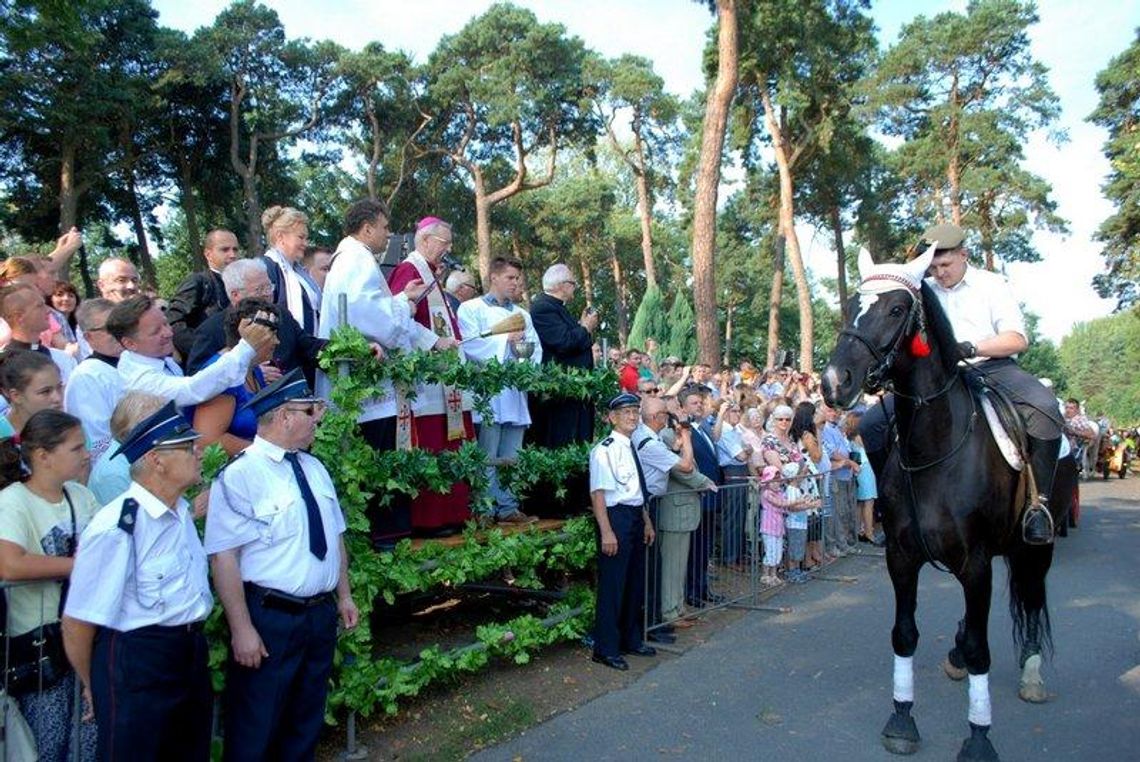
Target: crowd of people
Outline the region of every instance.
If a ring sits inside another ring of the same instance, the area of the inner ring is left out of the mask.
[[[599,572],[597,623],[594,636],[594,661],[619,670],[628,669],[625,654],[652,655],[655,649],[642,641],[642,619],[661,624],[650,629],[649,640],[665,644],[674,641],[673,623],[688,610],[718,604],[724,599],[709,588],[710,562],[742,572],[753,562],[762,565],[761,584],[805,583],[818,566],[856,551],[859,543],[881,546],[885,540],[876,510],[877,484],[859,433],[862,407],[845,413],[828,406],[819,393],[819,377],[782,367],[759,370],[747,359],[735,368],[714,369],[636,348],[612,349],[604,358],[595,344],[595,359],[614,365],[622,389],[608,404],[611,431],[592,451],[590,467],[591,507],[598,524]],[[747,512],[747,501],[727,498],[726,492],[758,484],[761,510]],[[748,558],[754,533],[759,557]],[[647,567],[645,553],[658,554]],[[653,610],[641,611],[642,600]]]

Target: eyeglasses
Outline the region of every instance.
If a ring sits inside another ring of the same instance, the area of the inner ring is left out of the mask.
[[[176,451],[193,452],[196,445],[196,440],[188,440],[183,442],[173,443],[168,444],[162,443],[155,445],[153,449],[157,451]]]
[[[293,412],[299,412],[311,417],[324,408],[324,402],[314,402],[302,407],[287,407],[286,410]]]
[[[659,394],[662,390],[658,387],[654,387],[652,388],[648,388],[642,391],[647,394]]]
[[[454,241],[450,238],[445,238],[431,233],[430,237],[435,239],[440,242],[446,244],[450,246]]]
[[[577,281],[573,279],[568,279],[561,282],[564,284],[568,284],[576,287],[579,285]]]
[[[777,421],[790,422],[792,419],[788,417],[775,417],[773,420]]]

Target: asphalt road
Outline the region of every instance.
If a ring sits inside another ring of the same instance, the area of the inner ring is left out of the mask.
[[[793,607],[789,614],[751,612],[702,644],[644,674],[637,682],[529,730],[512,741],[474,756],[475,760],[751,759],[857,761],[894,759],[882,748],[878,736],[890,712],[892,656],[888,637],[893,618],[893,597],[882,558],[850,557],[835,564],[829,573],[855,577],[854,583],[822,581],[786,589],[772,602]],[[993,742],[1003,760],[1140,760],[1140,504],[1136,480],[1084,484],[1082,527],[1060,540],[1048,585],[1057,654],[1043,672],[1052,700],[1037,706],[1017,699],[1017,659],[1012,643],[1004,560],[995,563],[995,590],[991,616]],[[963,604],[959,585],[950,577],[926,567],[921,576],[918,615],[921,638],[915,658],[915,717],[924,742],[913,760],[953,760],[967,732],[967,684],[948,681],[938,666],[949,647]]]

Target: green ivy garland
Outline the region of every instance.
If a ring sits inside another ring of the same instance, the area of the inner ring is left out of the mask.
[[[415,695],[428,683],[482,667],[491,657],[506,656],[524,662],[532,650],[559,640],[580,637],[593,612],[592,592],[575,588],[566,600],[551,608],[551,614],[577,612],[549,628],[529,614],[506,623],[477,628],[479,647],[447,653],[435,647],[424,650],[414,665],[374,656],[368,616],[377,597],[393,603],[397,595],[478,581],[509,569],[520,587],[540,587],[540,571],[579,572],[589,567],[595,555],[594,528],[589,516],[571,519],[559,533],[524,532],[507,535],[497,530],[479,533],[470,525],[460,546],[429,544],[413,549],[409,541],[401,542],[393,552],[377,553],[369,543],[366,506],[375,493],[415,495],[423,489],[445,492],[458,480],[470,485],[473,508],[487,502],[487,458],[475,442],[465,442],[458,450],[433,453],[417,449],[377,452],[361,436],[355,421],[365,401],[376,396],[377,387],[388,380],[411,392],[416,382],[451,384],[472,392],[476,408],[489,413],[489,399],[505,388],[518,388],[539,396],[601,401],[617,387],[612,370],[587,371],[527,363],[462,363],[457,353],[393,352],[381,363],[372,358],[366,338],[354,328],[336,330],[319,363],[333,381],[329,408],[320,425],[313,451],[331,471],[346,518],[350,581],[362,624],[339,639],[327,711],[331,721],[334,710],[343,706],[367,716],[377,705],[394,714],[399,698]],[[540,484],[556,484],[556,494],[563,494],[565,477],[586,470],[589,444],[583,443],[557,449],[522,447],[515,463],[502,467],[503,483],[521,497]]]

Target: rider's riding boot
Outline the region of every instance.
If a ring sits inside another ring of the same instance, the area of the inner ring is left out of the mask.
[[[1022,535],[1025,542],[1032,545],[1052,544],[1054,536],[1054,522],[1048,509],[1048,505],[1059,448],[1059,439],[1044,440],[1029,436],[1028,441],[1029,459],[1038,493],[1038,503],[1026,508],[1022,516]]]

